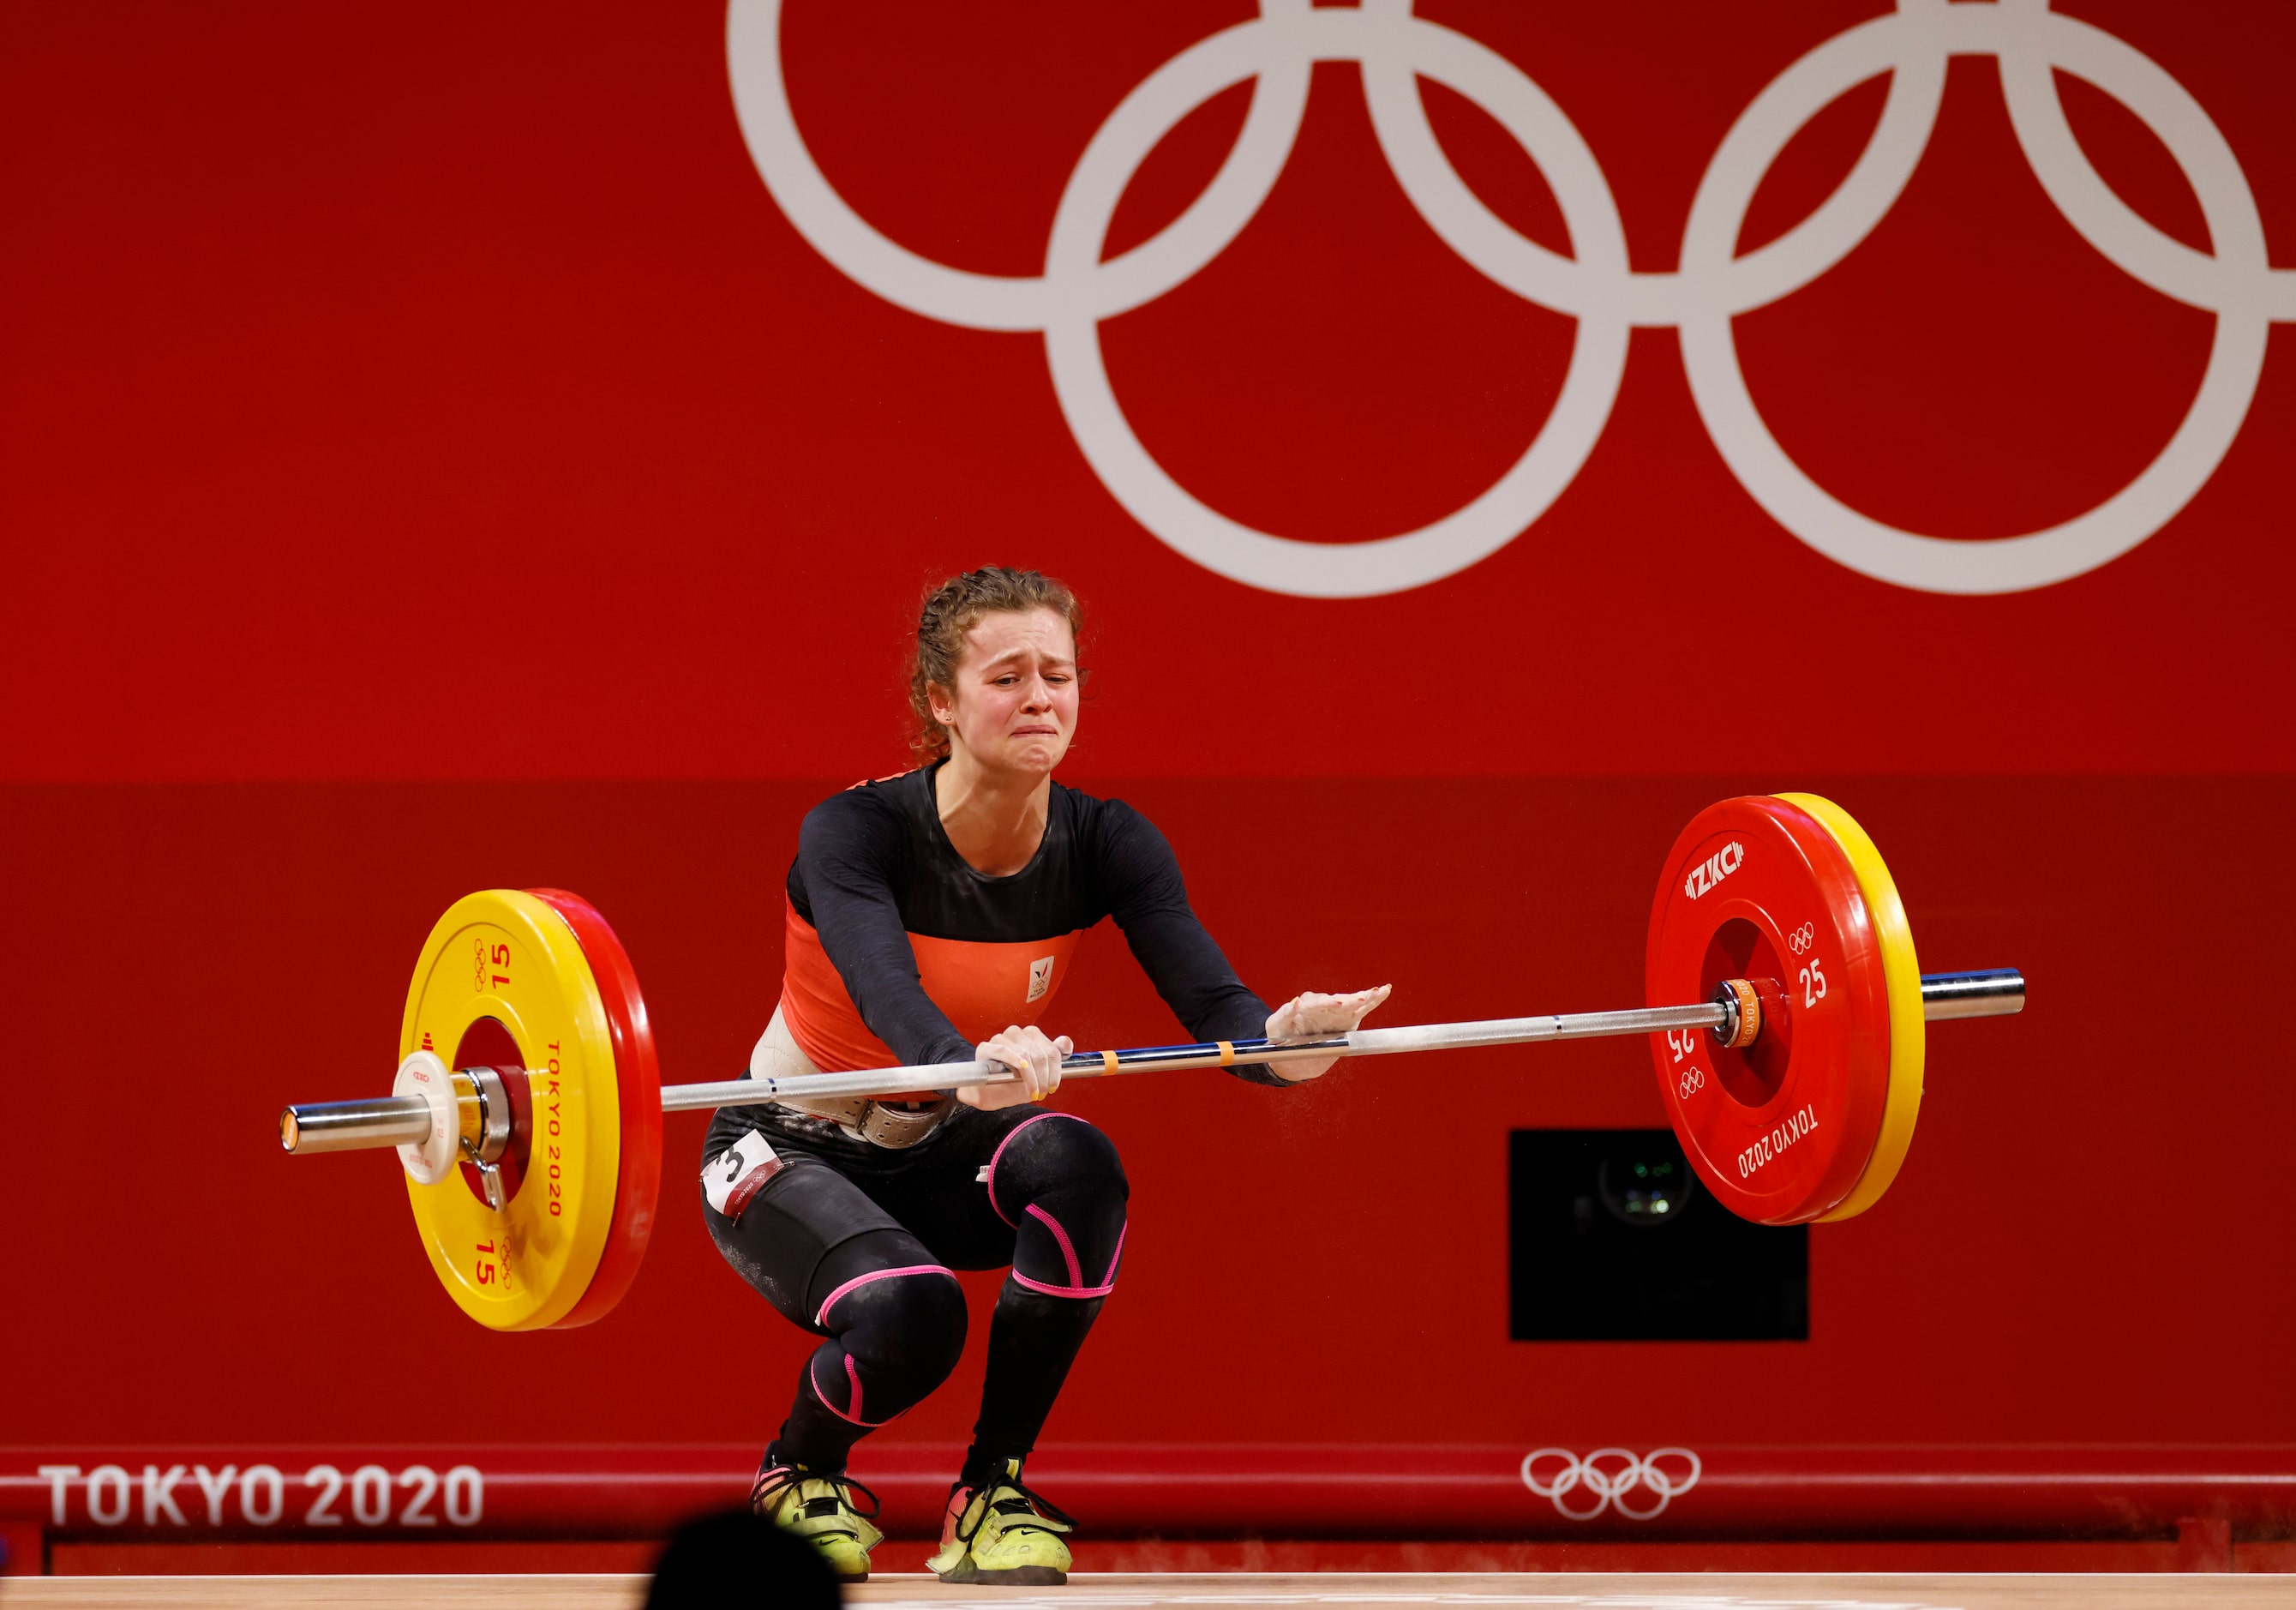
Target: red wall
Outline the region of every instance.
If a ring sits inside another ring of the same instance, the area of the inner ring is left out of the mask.
[[[1726,754],[1779,770],[2280,770],[2296,763],[2284,539],[2296,366],[2281,324],[2227,458],[2183,514],[2127,556],[2054,588],[1962,599],[1879,585],[1816,554],[1766,517],[1723,466],[1691,405],[1672,330],[1641,331],[1595,453],[1546,518],[1451,582],[1360,602],[1288,598],[1222,581],[1141,530],[1080,458],[1049,385],[1042,340],[929,322],[860,290],[789,226],[767,193],[734,118],[718,6],[650,7],[38,7],[0,21],[0,201],[11,220],[0,474],[24,611],[0,640],[0,768],[35,779],[863,776],[884,771],[902,626],[922,580],[991,558],[1054,567],[1099,608],[1104,702],[1086,743],[1111,775],[1680,772]],[[1755,394],[1787,449],[1857,507],[1923,532],[1992,538],[2075,516],[2139,472],[2192,398],[2213,321],[2112,269],[2063,224],[2017,151],[1988,60],[1962,58],[1914,181],[1866,242],[1807,290],[1738,321]],[[1322,67],[1292,162],[1250,228],[1198,275],[1104,332],[1119,396],[1177,479],[1234,516],[1298,537],[1347,540],[1403,530],[1464,504],[1523,448],[1555,399],[1569,321],[1494,289],[1417,223],[1373,143],[1352,67]],[[1245,6],[882,8],[798,0],[786,33],[799,127],[857,208],[912,249],[983,273],[1027,273],[1081,144],[1132,84]],[[1878,5],[1710,8],[1437,6],[1439,15],[1522,62],[1571,115],[1610,178],[1636,269],[1671,267],[1693,190],[1731,120],[1786,66]],[[2284,7],[2077,5],[2170,70],[2224,130],[2283,258],[2296,250],[2296,158],[2282,90],[2296,40]],[[2168,156],[2117,103],[2075,83],[2065,100],[2103,171],[2172,233],[2200,226]],[[1790,147],[1749,222],[1749,246],[1815,204],[1855,156],[1879,95],[1864,89]],[[1241,107],[1233,97],[1184,125],[1127,201],[1116,238],[1136,240],[1193,193]],[[1460,166],[1536,236],[1553,204],[1492,124],[1433,91]],[[1725,741],[1703,728],[1735,702],[1750,718]]]
[[[2190,501],[2127,554],[2054,586],[1971,597],[1899,587],[1828,559],[1757,505],[1701,421],[1672,327],[1638,329],[1600,439],[1554,506],[1481,564],[1410,591],[1332,601],[1260,591],[1189,561],[1128,513],[1077,447],[1035,335],[936,323],[869,293],[813,249],[767,194],[729,97],[725,12],[701,4],[536,9],[82,6],[0,13],[0,510],[10,608],[0,653],[0,976],[8,979],[6,1442],[387,1439],[404,1430],[390,1394],[345,1389],[457,1358],[532,1384],[522,1435],[663,1441],[765,1434],[803,1346],[714,1256],[685,1182],[701,1121],[673,1117],[662,1227],[625,1308],[589,1331],[514,1339],[476,1333],[434,1288],[387,1157],[282,1160],[269,1127],[279,1103],[381,1089],[411,959],[436,912],[472,887],[559,883],[599,903],[637,961],[673,1080],[730,1074],[774,1002],[780,880],[810,801],[900,761],[899,653],[921,584],[989,559],[1053,568],[1092,603],[1094,686],[1071,780],[1133,799],[1172,834],[1206,917],[1262,993],[1393,980],[1396,1022],[1635,1002],[1655,863],[1692,811],[1727,792],[1811,787],[1857,813],[1892,859],[1928,966],[2023,966],[2034,1003],[2021,1020],[1938,1029],[1922,1126],[1901,1182],[1866,1219],[1812,1232],[1812,1340],[1799,1346],[1530,1346],[1505,1340],[1504,1156],[1509,1127],[1660,1122],[1642,1047],[1593,1044],[1366,1065],[1289,1097],[1189,1074],[1072,1094],[1124,1146],[1138,1203],[1126,1277],[1053,1427],[1064,1439],[1675,1442],[2296,1438],[2279,1026],[2296,949],[2274,906],[2296,767],[2288,530],[2296,355],[2277,322],[2228,450]],[[1909,530],[1987,540],[2078,516],[2142,472],[2185,415],[2217,321],[2108,265],[2057,212],[2019,150],[1991,60],[1961,56],[1915,177],[1870,237],[1807,289],[1735,321],[1747,374],[1777,440],[1845,502]],[[1575,329],[1471,270],[1414,215],[1374,140],[1354,65],[1320,65],[1284,177],[1224,254],[1101,334],[1128,416],[1176,480],[1234,519],[1320,542],[1376,538],[1447,514],[1505,469],[1552,410]],[[795,116],[824,171],[863,216],[913,250],[982,274],[1032,274],[1070,168],[1130,87],[1244,6],[903,8],[796,1],[783,33]],[[1788,65],[1880,6],[1528,8],[1448,2],[1426,10],[1537,78],[1601,163],[1638,272],[1670,271],[1699,177],[1738,113]],[[2282,264],[2296,262],[2295,29],[2284,7],[2080,2],[2066,9],[2145,53],[2214,119]],[[2199,204],[2144,122],[2088,84],[2062,78],[2067,117],[2099,172],[2169,238],[2212,245]],[[1741,251],[1786,231],[1849,171],[1882,103],[1871,82],[1811,122],[1757,195]],[[1565,244],[1547,185],[1482,113],[1428,92],[1451,161],[1522,233]],[[1117,247],[1149,237],[1204,184],[1245,112],[1237,89],[1180,125],[1118,209]],[[1113,937],[1096,934],[1057,1024],[1087,1044],[1156,1039],[1168,1020]],[[889,1435],[947,1441],[970,1424],[968,1373]],[[2296,319],[2286,269],[2237,295]],[[766,1384],[730,1394],[693,1383],[738,1360]]]
[[[1898,1185],[1865,1218],[1814,1230],[1808,1344],[1529,1345],[1506,1341],[1505,1200],[1508,1128],[1663,1123],[1644,1047],[1599,1041],[1369,1063],[1293,1094],[1190,1073],[1077,1088],[1061,1099],[1119,1140],[1136,1190],[1127,1273],[1053,1425],[1065,1440],[1611,1442],[2296,1439],[2296,1386],[2281,1363],[2296,1312],[2279,1141],[2296,1116],[2266,1003],[2283,998],[2296,954],[2267,878],[2296,798],[2285,780],[1866,778],[1798,777],[1850,803],[1890,852],[1927,966],[2021,965],[2034,992],[2021,1019],[1936,1027],[1921,1126]],[[20,1322],[0,1328],[12,1442],[382,1440],[406,1433],[399,1393],[362,1390],[452,1359],[502,1368],[537,1388],[516,1432],[571,1440],[717,1441],[771,1431],[808,1344],[722,1265],[699,1222],[697,1115],[669,1119],[662,1216],[647,1264],[621,1309],[593,1328],[521,1337],[480,1333],[435,1287],[389,1155],[283,1159],[271,1133],[278,1105],[383,1089],[410,961],[436,912],[464,889],[563,879],[611,914],[642,973],[670,1080],[725,1078],[739,1067],[777,988],[779,880],[798,817],[827,784],[263,785],[18,790],[0,830],[8,881],[37,920],[7,927],[13,1167],[0,1177]],[[1744,775],[1645,781],[1149,782],[1115,784],[1172,834],[1206,918],[1262,990],[1392,980],[1398,1022],[1637,1001],[1641,922],[1664,845],[1701,802],[1767,780]],[[1060,1024],[1087,1044],[1135,1042],[1169,1021],[1112,934],[1087,941]],[[886,1435],[947,1442],[968,1430],[985,1324],[959,1379]],[[701,1386],[738,1364],[754,1387]]]

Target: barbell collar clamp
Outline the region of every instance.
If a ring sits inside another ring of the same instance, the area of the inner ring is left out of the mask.
[[[422,1143],[430,1132],[430,1107],[422,1097],[409,1096],[290,1105],[279,1113],[281,1148],[292,1155]],[[478,1066],[452,1072],[458,1130],[455,1151],[486,1176],[509,1151],[514,1138],[513,1109],[504,1072],[493,1067]]]
[[[1720,982],[1712,998],[1727,1014],[1724,1021],[1710,1031],[1716,1042],[1724,1048],[1741,1049],[1759,1039],[1765,1023],[1759,991],[1750,981],[1734,978]]]
[[[513,1111],[503,1072],[489,1065],[454,1071],[453,1077],[457,1100],[459,1126],[458,1150],[484,1173],[507,1153],[513,1137]]]
[[[489,1208],[499,1213],[507,1206],[507,1195],[497,1163],[481,1157],[474,1146],[466,1138],[461,1142],[461,1151],[463,1162],[471,1165],[480,1177],[484,1197]]]

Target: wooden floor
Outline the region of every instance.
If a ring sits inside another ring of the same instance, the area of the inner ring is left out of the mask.
[[[2296,1576],[2246,1575],[1538,1574],[1310,1574],[1127,1575],[1080,1573],[1062,1589],[1004,1589],[948,1587],[927,1576],[883,1575],[848,1593],[848,1603],[936,1610],[967,1602],[1062,1610],[1156,1610],[1160,1607],[1341,1606],[1352,1610],[1433,1605],[1546,1610],[1611,1606],[1618,1610],[2185,1610],[2296,1608]],[[424,1610],[634,1610],[644,1603],[646,1578],[620,1575],[0,1578],[0,1606],[70,1606],[84,1610],[143,1610],[167,1605],[193,1610],[283,1610],[291,1606],[421,1606]]]

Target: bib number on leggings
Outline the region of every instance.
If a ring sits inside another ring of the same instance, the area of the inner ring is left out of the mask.
[[[738,1220],[757,1193],[785,1166],[759,1132],[753,1129],[744,1134],[734,1146],[702,1165],[701,1176],[706,1198],[713,1209],[728,1220]]]

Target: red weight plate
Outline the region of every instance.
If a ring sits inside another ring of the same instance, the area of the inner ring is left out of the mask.
[[[1745,1219],[1776,1226],[1816,1220],[1838,1205],[1857,1184],[1878,1138],[1889,1089],[1890,1046],[1886,980],[1871,917],[1849,858],[1825,828],[1797,806],[1767,795],[1726,800],[1699,814],[1675,842],[1654,901],[1646,963],[1648,998],[1653,1006],[1709,1000],[1721,980],[1742,976],[1755,984],[1766,1015],[1759,1038],[1741,1052],[1723,1048],[1706,1030],[1652,1036],[1661,1098],[1693,1168],[1725,1205]]]
[[[606,920],[582,898],[560,889],[527,890],[562,916],[578,941],[597,982],[611,1028],[615,1064],[619,1136],[614,1217],[597,1269],[585,1294],[554,1328],[569,1328],[594,1322],[611,1310],[627,1289],[643,1260],[655,1220],[661,1154],[661,1113],[658,1062],[647,1012],[627,956]]]

